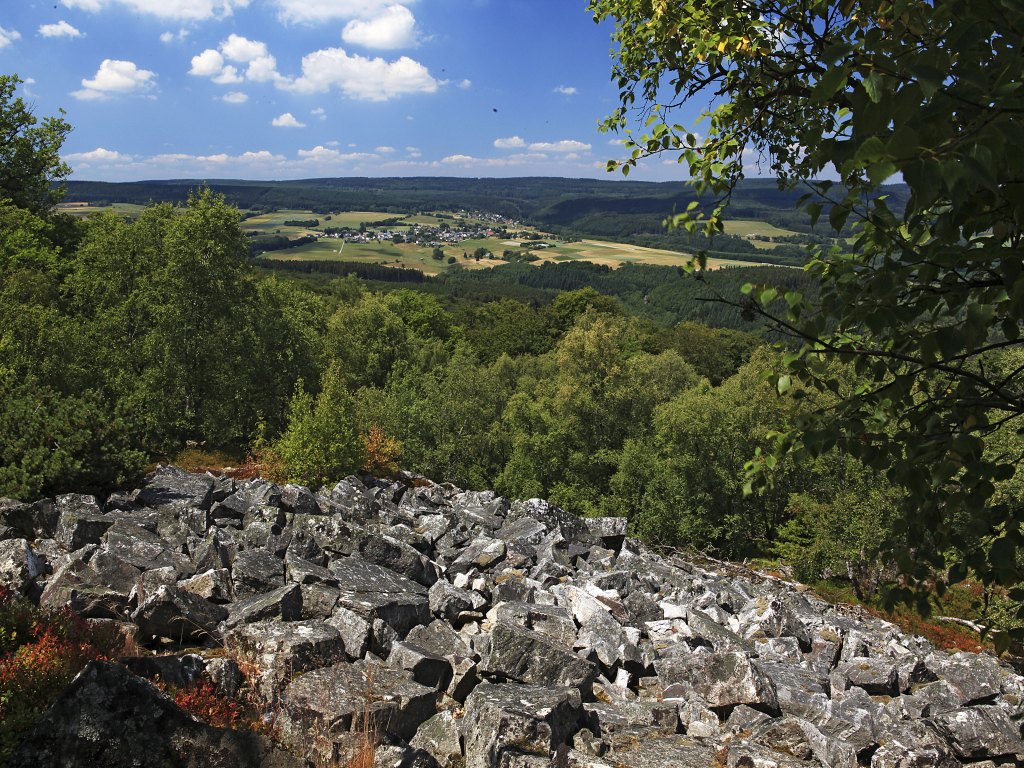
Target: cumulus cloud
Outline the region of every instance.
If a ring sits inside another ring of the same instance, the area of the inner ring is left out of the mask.
[[[306,125],[295,118],[290,112],[286,112],[272,120],[272,126],[277,127],[300,128],[306,127]]]
[[[21,37],[20,33],[13,29],[7,29],[3,27],[0,27],[0,49],[4,48]]]
[[[529,150],[544,152],[583,152],[591,150],[591,145],[575,140],[562,140],[557,142],[536,142],[529,145]]]
[[[210,77],[215,84],[234,84],[247,80],[255,82],[275,82],[283,79],[277,70],[277,61],[269,52],[265,42],[251,40],[233,33],[219,44],[218,49],[207,49],[192,58],[189,74]],[[236,64],[227,64],[228,60]]]
[[[395,4],[393,0],[272,0],[272,4],[277,7],[279,19],[287,23],[312,24],[338,20],[370,17],[384,8]]]
[[[121,7],[142,14],[147,14],[164,19],[200,21],[216,17],[220,18],[231,15],[235,9],[248,7],[250,0],[60,0],[64,7],[92,12],[97,12],[114,7]]]
[[[511,137],[503,138],[499,138],[494,141],[494,147],[501,149],[513,149],[525,147],[526,143],[522,138],[517,135]]]
[[[457,164],[461,165],[481,162],[478,159],[472,156],[463,154],[452,154],[441,159],[440,163],[452,165]]]
[[[201,53],[191,58],[191,67],[189,74],[197,76],[202,76],[211,77],[219,74],[222,70],[225,64],[223,56],[217,50],[211,49],[206,49]]]
[[[100,147],[90,151],[78,153],[72,153],[64,156],[63,159],[68,162],[74,164],[86,164],[98,162],[105,163],[111,163],[130,162],[132,157],[113,150]]]
[[[410,158],[418,158],[422,156],[422,152],[418,147],[412,146],[408,146],[404,148]]]
[[[405,56],[390,62],[378,57],[372,59],[357,55],[350,55],[341,47],[316,51],[305,56],[302,61],[302,75],[289,83],[280,83],[282,87],[302,93],[320,93],[335,88],[350,98],[372,101],[383,101],[399,96],[417,93],[435,93],[439,85],[423,65]]]
[[[96,100],[145,92],[153,88],[155,76],[154,72],[139,68],[131,61],[104,59],[93,79],[83,79],[81,83],[83,88],[70,94],[76,98],[83,100]]]
[[[324,108],[320,107],[317,107],[311,110],[311,114],[321,120],[326,119],[326,112]]]
[[[223,101],[230,104],[241,104],[247,102],[249,96],[243,92],[235,91],[225,93],[222,99]]]
[[[456,84],[458,88],[463,89],[469,89],[472,85],[472,81],[469,79],[463,79]]]
[[[390,154],[396,151],[394,147],[383,145],[385,146],[381,146],[375,147],[375,152],[383,154]]]
[[[565,95],[573,95],[577,93],[577,88],[572,86],[560,85],[554,89],[554,92],[559,93]]]
[[[38,32],[41,36],[48,38],[55,38],[60,37],[75,38],[82,37],[82,32],[64,20],[62,20],[54,24],[44,24],[39,27]]]
[[[342,39],[347,43],[375,49],[394,49],[408,47],[415,43],[415,17],[409,9],[401,5],[391,5],[381,10],[378,14],[366,19],[355,19],[347,23],[342,32]]]

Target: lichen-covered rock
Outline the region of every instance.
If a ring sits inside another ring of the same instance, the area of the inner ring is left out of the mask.
[[[120,665],[108,662],[91,662],[62,694],[7,763],[8,768],[39,768],[44,765],[65,768],[276,768],[301,768],[302,762],[255,734],[211,727],[198,721],[175,705],[171,699]]]
[[[139,628],[140,636],[145,639],[164,638],[174,641],[205,641],[219,637],[218,624],[228,617],[228,612],[224,607],[205,600],[198,596],[174,586],[163,586],[139,605],[132,617]]]
[[[713,707],[723,707],[741,704],[761,707],[769,711],[779,709],[774,685],[758,664],[743,653],[731,652],[682,655],[656,661],[655,667],[664,686],[679,685],[686,691],[696,695]]]
[[[279,723],[285,743],[306,754],[310,754],[311,734],[321,734],[331,746],[326,752],[321,748],[317,759],[323,759],[330,752],[332,760],[343,754],[352,737],[352,731],[367,727],[373,732],[407,741],[413,737],[420,725],[435,714],[439,692],[413,681],[406,673],[375,663],[360,662],[337,664],[302,674],[287,685],[281,697],[282,716]]]
[[[598,673],[594,665],[579,657],[563,646],[558,645],[539,633],[511,624],[500,624],[495,627],[490,639],[490,649],[481,667],[482,673],[504,680],[526,683],[568,686],[588,691]]]
[[[481,683],[468,698],[462,723],[465,745],[466,768],[490,768],[501,765],[518,756],[534,756],[550,763],[550,755],[563,745],[567,745],[583,724],[584,712],[579,691],[572,688],[535,685]]]
[[[1024,743],[1021,738],[1019,727],[1011,721],[1006,713],[997,706],[985,705],[960,709],[935,716],[928,720],[949,743],[957,757],[963,760],[980,760],[986,758],[1017,758],[1024,761]]]

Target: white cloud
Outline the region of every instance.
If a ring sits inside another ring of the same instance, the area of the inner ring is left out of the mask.
[[[64,20],[62,20],[54,24],[44,24],[39,27],[38,32],[41,36],[48,38],[62,37],[73,38],[81,37],[82,33],[76,28]]]
[[[591,145],[574,140],[562,140],[557,142],[537,142],[529,145],[529,150],[544,152],[583,152],[591,150]]]
[[[132,162],[132,157],[118,152],[100,147],[90,151],[78,153],[72,153],[64,156],[63,159],[68,162],[74,164],[87,164],[97,162],[105,163],[128,162]]]
[[[525,147],[526,143],[522,138],[517,135],[511,137],[495,139],[493,146],[499,149],[512,149]]]
[[[282,87],[302,93],[321,93],[335,87],[351,98],[372,101],[383,101],[407,94],[436,92],[438,84],[423,65],[405,56],[390,62],[378,57],[372,59],[357,55],[350,55],[342,48],[332,48],[313,52],[302,58],[302,75],[289,83],[278,83]]]
[[[379,155],[371,153],[358,152],[344,153],[319,145],[309,150],[299,149],[297,154],[300,159],[308,163],[319,164],[345,162],[379,159]]]
[[[469,89],[472,85],[472,81],[469,79],[463,79],[457,83],[457,87],[461,89]]]
[[[250,40],[236,34],[232,34],[219,44],[219,48],[225,58],[239,62],[249,62],[269,55],[266,43]]]
[[[326,112],[324,108],[320,107],[317,107],[311,110],[311,114],[321,120],[326,119]]]
[[[248,95],[242,92],[236,91],[225,93],[222,99],[223,101],[230,104],[241,104],[247,102],[248,98]]]
[[[306,125],[295,118],[289,111],[272,120],[272,126],[277,127],[299,128],[306,127]]]
[[[104,59],[93,79],[82,79],[83,90],[71,92],[74,97],[83,100],[92,100],[105,99],[117,95],[126,95],[148,91],[154,86],[155,72],[139,68],[131,61]]]
[[[235,9],[248,7],[250,0],[60,0],[64,7],[92,12],[96,12],[117,6],[124,7],[137,13],[151,15],[165,19],[200,21],[212,18],[230,16]]]
[[[191,67],[189,74],[197,76],[211,77],[220,73],[224,66],[224,59],[219,51],[212,49],[206,49],[201,53],[191,58]]]
[[[383,154],[390,154],[396,151],[394,147],[389,146],[381,146],[375,147],[375,152]]]
[[[229,85],[241,83],[244,79],[233,65],[227,65],[216,75],[211,78],[212,82],[221,85]]]
[[[394,0],[272,0],[273,5],[277,6],[279,19],[288,23],[313,24],[341,19],[366,18],[384,8],[394,4]]]
[[[189,73],[194,75],[210,77],[215,84],[237,84],[247,79],[254,82],[282,81],[283,77],[277,72],[277,63],[275,57],[270,54],[265,42],[250,40],[234,33],[219,44],[218,50],[208,49],[192,58],[192,67]],[[231,60],[240,65],[245,64],[244,75],[236,65],[225,63]]]
[[[286,158],[280,155],[276,155],[266,150],[244,152],[239,158],[243,162],[282,161]]]
[[[183,28],[180,28],[177,33],[168,31],[161,33],[160,38],[161,42],[168,44],[175,41],[182,42],[188,37],[189,31]]]
[[[415,43],[415,17],[409,9],[401,5],[392,5],[383,9],[376,15],[366,19],[355,19],[347,23],[342,32],[343,41],[350,44],[376,49],[394,49],[408,47]]]
[[[422,156],[422,152],[418,147],[412,146],[406,146],[405,150],[411,158],[418,158]]]
[[[478,159],[468,155],[462,154],[454,154],[442,158],[440,162],[444,164],[467,164],[480,162]]]
[[[20,33],[12,29],[8,30],[3,27],[0,27],[0,49],[2,49],[13,42],[21,38]]]
[[[573,95],[577,93],[577,87],[561,85],[555,88],[554,87],[554,92],[559,93],[565,95]]]

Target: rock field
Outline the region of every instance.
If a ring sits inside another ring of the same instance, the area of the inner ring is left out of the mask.
[[[212,477],[161,465],[140,489],[103,500],[72,494],[29,504],[0,499],[0,579],[46,608],[67,606],[95,622],[118,623],[156,654],[91,664],[77,677],[14,757],[11,766],[128,766],[281,767],[344,765],[369,732],[377,742],[375,765],[392,767],[539,768],[796,768],[800,767],[949,768],[1024,764],[1024,679],[992,656],[943,652],[883,621],[825,603],[793,584],[750,572],[744,577],[654,553],[626,536],[624,518],[579,519],[541,500],[515,501],[414,478],[369,483],[351,477],[315,495],[304,487]],[[205,676],[226,697],[246,686],[263,702],[274,738],[213,728],[195,720],[144,679],[156,677],[182,685]]]

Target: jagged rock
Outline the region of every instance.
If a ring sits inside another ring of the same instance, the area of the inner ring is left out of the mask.
[[[358,551],[361,557],[368,562],[375,563],[422,585],[429,587],[438,580],[438,571],[430,561],[410,545],[386,535],[368,534],[359,538]]]
[[[28,541],[20,538],[0,541],[0,582],[9,586],[19,593],[25,595],[36,590],[36,579],[46,574],[47,569],[46,563],[34,553]]]
[[[53,538],[56,533],[61,513],[52,499],[44,499],[28,504],[10,500],[0,506],[0,539],[13,538],[24,538],[30,540],[42,538]]]
[[[724,727],[729,732],[735,734],[752,731],[762,724],[771,720],[770,716],[760,711],[742,704],[735,707],[729,715]]]
[[[430,753],[442,768],[457,768],[462,765],[462,741],[459,736],[459,727],[451,712],[439,712],[421,725],[409,743],[413,748]]]
[[[778,710],[778,703],[774,684],[757,663],[740,652],[696,654],[655,661],[655,667],[664,686],[679,685],[687,692],[698,696],[712,707],[723,707],[738,704],[754,705],[770,710]]]
[[[282,488],[280,500],[281,506],[286,509],[298,514],[314,515],[321,513],[317,500],[310,490],[304,486],[293,484],[287,484]]]
[[[568,612],[564,607],[521,602],[507,602],[497,605],[494,611],[496,623],[514,624],[534,631],[567,648],[573,648],[577,639],[577,626]]]
[[[852,686],[858,687],[873,695],[896,695],[899,691],[899,678],[897,665],[893,660],[884,658],[855,657],[836,666],[831,677],[831,686],[833,690],[845,690]]]
[[[196,720],[176,706],[171,699],[120,665],[108,662],[90,662],[62,694],[6,764],[11,768],[38,768],[42,766],[60,766],[64,768],[223,768],[301,768],[302,762],[255,734],[210,727]]]
[[[504,540],[481,536],[474,540],[455,560],[449,569],[451,573],[458,573],[465,572],[475,567],[482,570],[486,570],[495,566],[504,560],[507,552],[507,548]]]
[[[692,632],[694,637],[704,641],[713,649],[721,652],[738,651],[748,654],[754,653],[754,647],[752,643],[741,637],[718,621],[714,620],[705,612],[692,607],[687,612],[686,622]]]
[[[275,698],[275,693],[284,681],[295,675],[308,670],[331,665],[345,659],[345,646],[339,631],[332,626],[321,621],[275,622],[271,620],[242,625],[224,634],[223,640],[225,648],[236,657],[245,658],[254,663],[259,671],[259,689],[264,698],[271,701]]]
[[[775,750],[768,747],[745,740],[740,740],[727,745],[722,748],[715,753],[715,762],[708,764],[716,767],[720,765],[726,768],[817,768],[817,762],[809,762]]]
[[[805,760],[813,757],[819,761],[824,768],[855,768],[858,764],[856,753],[850,745],[827,736],[811,723],[805,720],[789,716],[767,722],[755,729],[751,735],[751,740],[762,743],[776,750]]]
[[[101,512],[95,497],[75,494],[67,494],[56,498],[56,508],[59,518],[55,533],[56,540],[69,552],[73,552],[89,544],[98,544],[106,532],[117,519]]]
[[[1020,730],[998,706],[984,705],[960,709],[933,717],[929,721],[949,743],[957,757],[963,760],[980,760],[986,758],[1016,757],[1024,761],[1024,743],[1021,739]]]
[[[463,612],[475,610],[480,607],[479,597],[468,590],[457,588],[442,578],[431,586],[428,595],[430,612],[435,616],[445,620],[455,625]]]
[[[953,755],[948,743],[929,725],[921,721],[904,721],[895,724],[879,737],[880,748],[871,756],[871,768],[960,768],[961,764]]]
[[[228,606],[229,611],[224,625],[229,628],[242,624],[266,620],[296,621],[301,619],[302,609],[302,589],[296,584],[288,584],[274,590],[238,600]]]
[[[658,738],[641,738],[630,744],[630,748],[616,751],[611,762],[604,764],[620,768],[708,768],[715,765],[716,749],[688,736],[667,736]]]
[[[180,642],[185,640],[202,641],[218,637],[217,627],[219,623],[228,617],[228,611],[222,606],[210,602],[174,586],[162,586],[136,609],[132,617],[139,628],[140,634],[144,639],[163,638]]]
[[[338,630],[343,641],[346,654],[352,659],[358,659],[364,657],[368,649],[373,636],[372,623],[359,615],[339,605],[325,622]]]
[[[314,753],[317,759],[335,760],[344,752],[354,730],[368,726],[372,731],[407,741],[413,737],[420,725],[436,713],[437,692],[412,680],[406,674],[375,663],[359,661],[352,664],[338,664],[302,674],[286,686],[281,698],[282,712],[280,726],[284,742],[306,754],[310,754],[311,734],[320,734],[322,744]]]
[[[588,725],[614,751],[618,751],[641,733],[644,738],[677,733],[680,728],[678,709],[674,702],[629,702],[601,703],[584,704]]]
[[[579,691],[572,688],[559,688],[537,685],[481,683],[467,699],[462,726],[464,736],[466,768],[491,768],[495,766],[512,765],[515,758],[535,756],[543,760],[543,765],[550,765],[550,755],[561,746],[567,744],[584,723],[584,714]]]
[[[161,464],[147,479],[146,483],[139,491],[135,500],[137,504],[159,510],[166,508],[177,510],[192,507],[204,510],[209,510],[213,501],[215,481],[211,476],[188,473],[176,467]]]
[[[229,603],[233,598],[233,592],[230,573],[226,568],[208,570],[177,583],[179,587],[206,600],[217,603]]]
[[[981,654],[958,653],[952,656],[942,653],[933,652],[924,661],[923,665],[932,679],[940,679],[948,683],[956,694],[960,705],[965,705],[996,697],[1000,692],[1004,674],[995,658]]]
[[[597,676],[597,670],[594,665],[580,658],[564,647],[558,645],[539,633],[511,624],[497,624],[491,636],[490,649],[481,666],[482,673],[503,679],[522,683],[545,684],[570,686],[587,690]]]
[[[434,654],[426,649],[409,642],[395,641],[392,645],[387,661],[390,667],[407,671],[415,681],[428,687],[442,691],[446,690],[452,679],[453,673],[451,664],[444,658]]]
[[[156,533],[126,519],[117,520],[103,535],[101,547],[93,559],[109,557],[130,565],[139,570],[147,570],[166,567],[174,568],[179,575],[190,576],[195,572],[192,561],[177,548]]]
[[[601,517],[599,518],[583,518],[589,533],[599,538],[603,545],[614,552],[619,552],[625,540],[628,524],[628,517]]]
[[[207,667],[204,660],[200,655],[188,653],[157,656],[140,656],[122,657],[117,661],[133,674],[151,680],[159,680],[168,685],[182,688],[195,685],[203,676]]]
[[[246,597],[271,591],[285,584],[285,566],[282,560],[264,549],[252,549],[239,552],[232,567],[232,577],[234,592],[238,597]]]
[[[380,619],[395,630],[399,637],[404,637],[413,626],[429,623],[430,613],[426,587],[380,566],[368,562],[356,556],[333,560],[329,567],[338,579],[341,594],[339,600],[340,605],[370,620]]]

